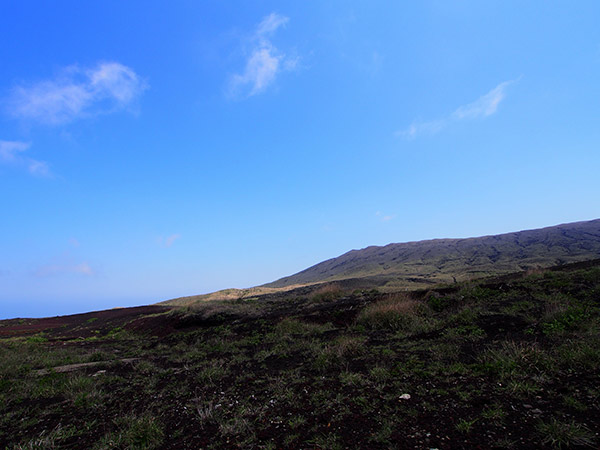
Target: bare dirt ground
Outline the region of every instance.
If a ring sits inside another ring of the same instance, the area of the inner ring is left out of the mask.
[[[112,309],[79,314],[37,319],[13,319],[0,321],[0,337],[7,337],[30,336],[40,333],[45,333],[62,339],[77,338],[84,338],[99,334],[104,335],[117,327],[122,326],[138,318],[150,315],[162,313],[170,310],[171,307],[151,305],[137,307]],[[163,326],[168,324],[163,322]]]

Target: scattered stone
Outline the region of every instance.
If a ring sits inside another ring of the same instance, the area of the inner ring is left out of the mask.
[[[532,405],[527,404],[523,404],[523,407],[527,409],[531,409],[532,407]]]
[[[542,414],[542,411],[540,409],[536,408],[536,409],[531,410],[532,413],[536,415],[538,415]]]
[[[411,395],[406,393],[404,394],[403,394],[398,398],[401,400],[407,400],[411,398]]]

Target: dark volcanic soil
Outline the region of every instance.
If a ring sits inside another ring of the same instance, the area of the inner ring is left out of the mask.
[[[162,313],[171,310],[171,307],[151,305],[127,308],[118,308],[79,314],[38,319],[24,319],[20,318],[0,321],[0,337],[8,337],[29,336],[40,333],[46,333],[53,339],[85,338],[94,335],[104,335],[116,327],[121,327],[134,320],[145,316]],[[168,324],[161,320],[163,327]]]

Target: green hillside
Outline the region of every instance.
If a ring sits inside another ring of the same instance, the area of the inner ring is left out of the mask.
[[[513,272],[581,261],[600,257],[600,219],[590,221],[565,224],[546,228],[489,236],[464,239],[441,239],[367,247],[363,249],[350,251],[340,256],[323,262],[295,274],[264,285],[267,288],[282,288],[288,286],[347,280],[362,280],[364,284],[394,289],[401,288],[421,288],[440,283],[448,283]]]

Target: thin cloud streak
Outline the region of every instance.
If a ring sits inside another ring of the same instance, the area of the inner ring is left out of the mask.
[[[377,211],[375,215],[380,218],[381,221],[384,222],[388,222],[392,220],[397,216],[395,215],[386,215],[381,212],[382,211]]]
[[[164,237],[159,237],[158,240],[158,244],[162,247],[166,248],[170,248],[175,242],[177,240],[181,238],[181,234],[177,233]]]
[[[271,36],[280,28],[285,26],[290,18],[275,13],[271,13],[263,19],[257,27],[251,39],[252,48],[246,62],[244,70],[241,74],[235,74],[230,78],[229,87],[229,96],[234,97],[242,97],[247,98],[262,93],[271,85],[282,70],[289,71],[294,70],[298,65],[298,57],[289,57],[275,47],[271,41]]]
[[[20,167],[25,167],[31,175],[39,177],[48,177],[52,176],[49,165],[45,162],[21,155],[31,147],[31,143],[27,142],[13,141],[0,141],[0,163]]]
[[[181,237],[181,235],[179,234],[173,234],[165,239],[165,246],[168,248],[172,246],[175,241]]]
[[[503,82],[475,101],[466,105],[459,107],[452,113],[446,117],[440,119],[424,122],[416,121],[411,124],[407,129],[396,132],[396,135],[409,139],[414,139],[421,135],[430,135],[437,134],[452,123],[467,120],[471,120],[489,117],[497,112],[499,106],[506,96],[506,90],[508,86],[520,80],[520,78]]]
[[[85,117],[90,117],[100,114],[104,114],[129,108],[148,86],[131,68],[116,62],[102,62],[92,68],[84,69],[77,66],[71,66],[64,69],[56,79],[39,82],[28,86],[18,86],[14,88],[9,103],[9,113],[15,117],[31,120],[50,125],[61,125]]]
[[[28,142],[12,141],[0,141],[0,160],[5,163],[15,162],[20,159],[19,153],[27,150],[32,145]]]
[[[42,278],[60,275],[69,274],[74,274],[79,275],[90,276],[94,275],[94,271],[87,262],[84,262],[79,264],[73,265],[62,265],[52,264],[43,266],[37,269],[33,274],[35,277]]]

